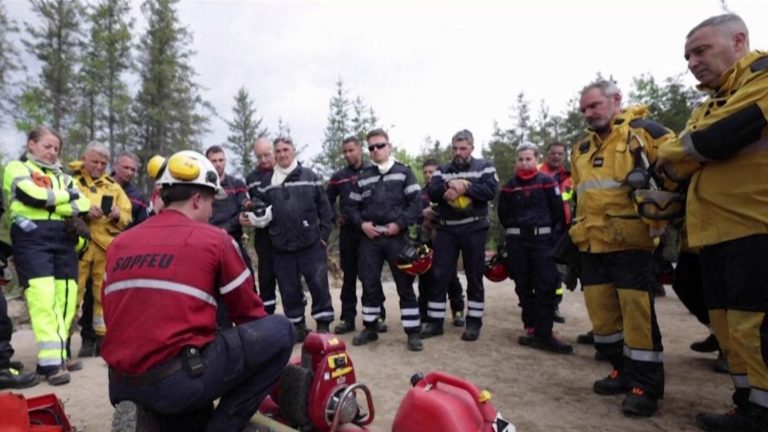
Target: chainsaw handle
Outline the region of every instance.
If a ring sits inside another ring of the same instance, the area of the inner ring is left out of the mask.
[[[487,401],[481,401],[481,392],[474,384],[468,381],[460,379],[457,377],[440,372],[430,372],[421,380],[426,384],[436,386],[441,383],[449,385],[463,390],[470,394],[478,409],[481,412],[485,422],[494,422],[497,414],[494,406]]]

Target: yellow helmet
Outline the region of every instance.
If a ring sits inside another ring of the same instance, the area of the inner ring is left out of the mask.
[[[463,210],[468,208],[472,204],[472,200],[464,195],[462,195],[454,199],[447,201],[450,206],[454,208]]]
[[[177,184],[191,184],[208,187],[214,190],[217,199],[226,198],[226,194],[221,187],[218,175],[212,163],[203,155],[195,151],[185,150],[176,153],[166,160],[158,156],[153,157],[148,163],[147,171],[150,175],[154,172],[157,185],[161,187]]]

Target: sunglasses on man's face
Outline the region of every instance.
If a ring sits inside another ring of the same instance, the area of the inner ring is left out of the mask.
[[[387,146],[387,143],[378,143],[376,144],[372,144],[368,146],[369,151],[372,152],[376,149],[382,149]]]

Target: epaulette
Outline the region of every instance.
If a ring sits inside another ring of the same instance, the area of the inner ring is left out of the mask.
[[[590,147],[590,141],[588,140],[586,140],[578,144],[578,150],[580,154],[583,154],[588,152]]]
[[[629,124],[631,128],[640,128],[645,130],[652,138],[656,139],[661,137],[671,132],[660,124],[652,120],[646,119],[633,119]]]
[[[750,67],[750,71],[754,73],[762,71],[768,69],[768,56],[766,56],[758,59],[751,63]]]

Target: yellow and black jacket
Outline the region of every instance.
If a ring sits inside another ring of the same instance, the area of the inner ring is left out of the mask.
[[[113,239],[130,225],[132,218],[132,208],[130,200],[125,192],[119,184],[106,173],[99,178],[93,179],[82,166],[82,161],[74,161],[67,164],[74,176],[74,182],[81,194],[89,199],[95,206],[100,204],[104,196],[113,196],[115,205],[120,209],[120,217],[118,221],[113,221],[106,216],[96,219],[87,219],[90,232],[91,241],[105,251]]]
[[[635,249],[650,250],[654,249],[654,239],[649,233],[649,227],[639,218],[630,195],[632,189],[625,182],[626,177],[637,165],[636,156],[640,147],[651,165],[655,162],[659,145],[673,139],[674,135],[670,130],[653,121],[645,119],[648,111],[644,106],[629,107],[613,118],[610,132],[604,140],[598,134],[591,132],[580,142],[575,145],[572,154],[572,180],[576,195],[576,212],[569,233],[574,244],[583,252],[604,253]]]
[[[78,193],[70,176],[62,173],[58,170],[42,167],[31,160],[20,161],[12,161],[5,167],[3,187],[9,203],[10,219],[13,221],[18,219],[63,221],[67,218],[88,212],[90,205],[88,198]]]
[[[706,246],[757,234],[768,234],[768,53],[754,50],[724,73],[721,87],[717,89],[700,88],[711,93],[711,97],[694,110],[685,130],[678,139],[665,144],[660,149],[658,156],[670,161],[665,170],[670,176],[682,179],[690,177],[687,199],[686,230],[690,247]]]

